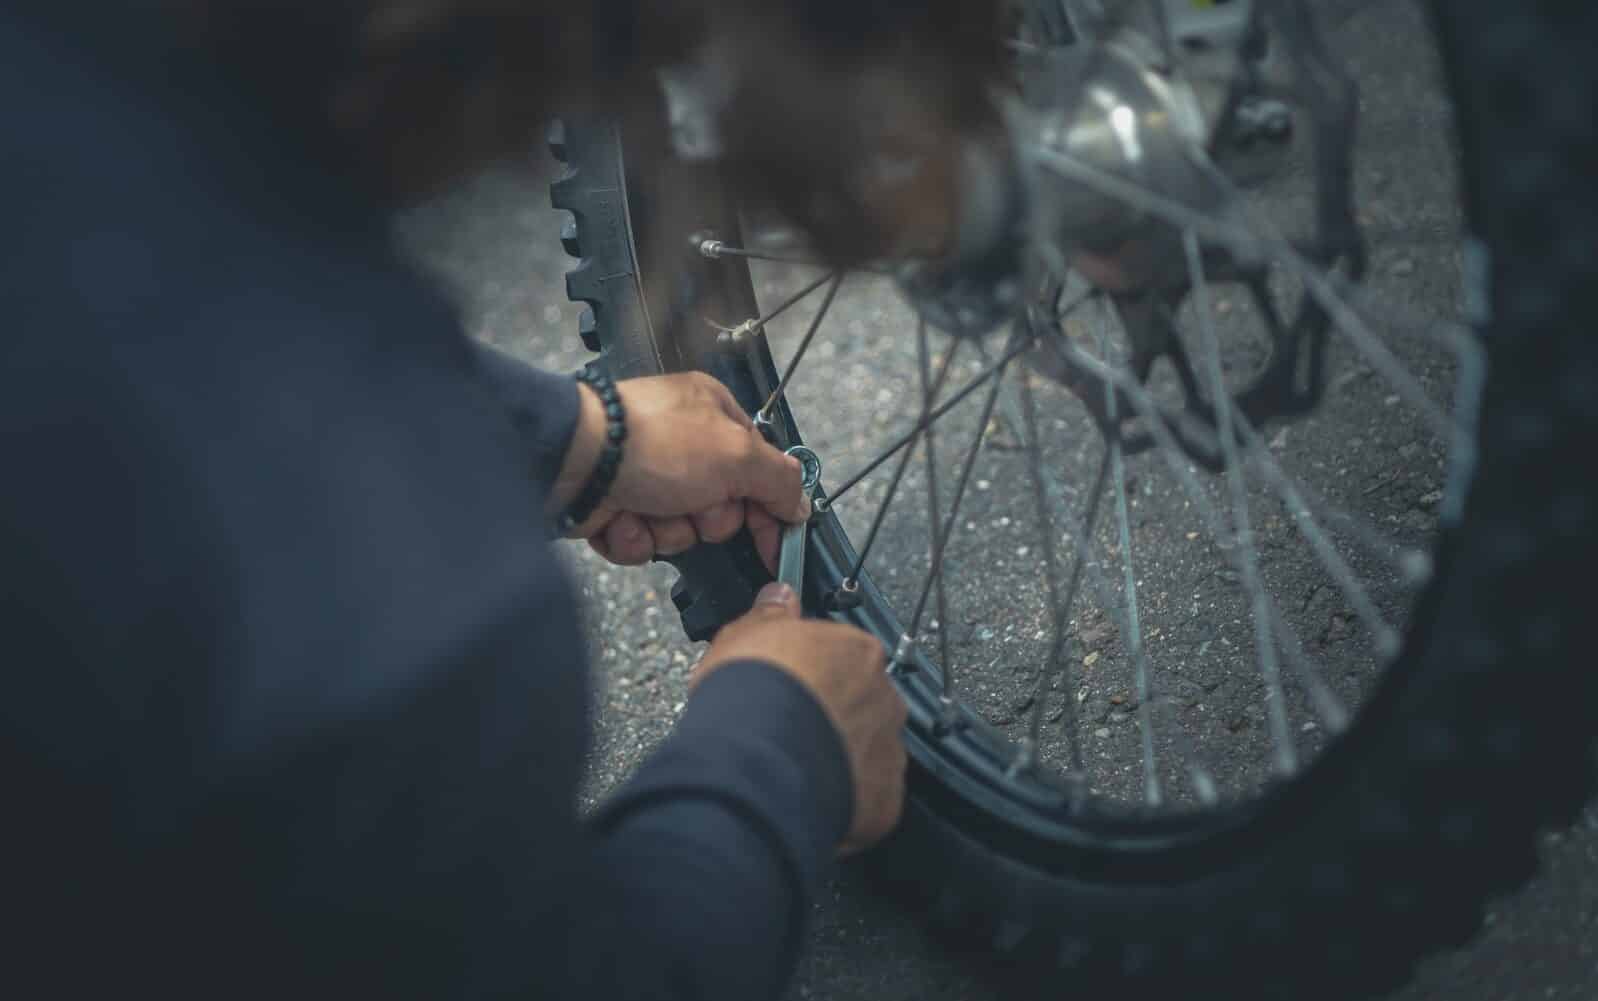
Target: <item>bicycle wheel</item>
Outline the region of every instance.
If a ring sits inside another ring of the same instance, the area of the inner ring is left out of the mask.
[[[1535,831],[1577,809],[1590,785],[1598,675],[1580,661],[1577,575],[1592,558],[1594,484],[1570,459],[1590,450],[1598,389],[1598,348],[1581,328],[1592,286],[1586,243],[1598,201],[1575,166],[1591,159],[1592,69],[1574,47],[1593,37],[1594,15],[1577,5],[1453,2],[1415,10],[1348,4],[1322,9],[1318,45],[1363,85],[1361,133],[1341,196],[1364,236],[1317,257],[1292,237],[1295,218],[1326,224],[1324,179],[1295,137],[1316,131],[1302,107],[1285,131],[1259,103],[1251,140],[1284,164],[1233,203],[1274,262],[1266,271],[1223,270],[1230,221],[1105,183],[1175,234],[1181,295],[1109,295],[1063,278],[1028,300],[1020,321],[988,339],[930,334],[892,285],[767,260],[742,235],[739,209],[708,167],[673,161],[667,124],[647,114],[623,122],[567,121],[551,138],[566,168],[552,199],[574,215],[566,234],[585,342],[623,376],[699,367],[722,379],[753,414],[767,405],[779,441],[798,442],[796,415],[818,414],[820,454],[856,456],[812,526],[806,603],[870,629],[893,654],[910,712],[911,796],[903,829],[873,854],[873,868],[944,929],[1001,957],[1003,969],[1131,978],[1190,992],[1332,997],[1393,984],[1423,952],[1470,935],[1485,897],[1528,874]],[[702,639],[745,608],[767,575],[744,540],[683,555],[675,598],[690,636]],[[903,315],[904,337],[826,339],[849,308]],[[1425,283],[1464,299],[1461,322],[1413,307]],[[1397,183],[1403,198],[1366,194]],[[1302,15],[1299,3],[1258,5]]]

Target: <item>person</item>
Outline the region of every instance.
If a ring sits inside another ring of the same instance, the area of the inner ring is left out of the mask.
[[[412,30],[447,3],[235,3],[99,5],[11,2],[0,8],[0,195],[6,206],[0,382],[0,628],[11,687],[4,702],[9,980],[29,996],[80,996],[111,983],[180,994],[754,999],[778,995],[793,965],[811,895],[830,860],[887,836],[903,809],[905,712],[873,638],[843,623],[803,618],[794,593],[774,585],[709,645],[674,733],[591,818],[575,805],[589,718],[578,606],[549,536],[550,522],[583,500],[574,534],[627,565],[750,529],[769,565],[781,524],[806,515],[798,465],[765,443],[723,387],[698,374],[624,381],[614,391],[528,368],[467,340],[451,307],[393,251],[386,224],[394,201],[478,157],[477,134],[410,130],[394,108],[428,104],[439,122],[476,122],[430,72],[482,65],[502,34]],[[378,38],[424,39],[420,75],[372,58],[339,89],[329,85],[354,36],[328,29],[342,17]],[[619,416],[626,427],[618,465],[604,458]]]

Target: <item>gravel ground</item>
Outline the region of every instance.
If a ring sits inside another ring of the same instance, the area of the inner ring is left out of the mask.
[[[1254,659],[1244,591],[1225,568],[1189,496],[1153,455],[1129,458],[1128,518],[1134,552],[1159,556],[1137,562],[1136,584],[1154,674],[1195,750],[1213,764],[1224,790],[1251,787],[1268,766],[1272,722]],[[1410,4],[1342,5],[1354,13],[1335,39],[1365,88],[1358,175],[1362,221],[1375,238],[1370,293],[1392,317],[1457,315],[1458,267],[1447,167],[1447,105],[1438,97]],[[929,622],[932,635],[944,630],[965,696],[988,721],[1017,735],[1025,725],[1047,626],[1024,452],[1014,447],[1018,404],[1004,398],[960,514],[966,528],[951,546],[949,623]],[[493,170],[404,218],[401,232],[428,265],[460,293],[471,332],[547,367],[570,370],[585,359],[560,279],[571,263],[559,246],[560,216],[548,208],[546,163]],[[1346,347],[1336,348],[1330,400],[1315,417],[1271,437],[1272,453],[1328,500],[1365,518],[1402,545],[1423,541],[1442,499],[1444,450],[1394,392]],[[1574,829],[1546,839],[1544,872],[1526,892],[1496,907],[1482,936],[1469,950],[1432,961],[1396,999],[1598,998],[1598,807]],[[572,546],[572,572],[585,596],[599,707],[586,796],[591,802],[624,778],[666,733],[683,704],[685,676],[702,648],[683,639],[669,600],[671,568],[617,569]],[[835,306],[836,332],[813,349],[828,378],[797,379],[792,394],[808,440],[827,461],[830,481],[858,467],[916,397],[915,348],[904,304],[882,283],[858,282]],[[819,895],[808,950],[791,993],[798,998],[984,998],[992,993],[968,965],[923,937],[909,917],[869,894],[858,874],[845,868]],[[1137,692],[1121,631],[1088,600],[1074,620],[1070,681],[1050,685],[1042,697],[1050,720],[1078,718],[1084,767],[1095,789],[1111,796],[1139,792]],[[1356,705],[1377,666],[1370,635],[1344,597],[1295,537],[1280,504],[1260,488],[1252,494],[1263,576],[1336,696]],[[1039,384],[1050,494],[1079,513],[1100,456],[1100,440],[1066,418],[1073,404],[1063,389]],[[915,462],[903,488],[903,512],[879,541],[878,581],[901,609],[912,605],[927,564],[921,462]],[[1217,288],[1213,314],[1234,384],[1263,359],[1256,309],[1233,289]],[[1420,337],[1393,335],[1390,340],[1430,397],[1447,404],[1453,369],[1447,354]],[[1378,552],[1360,550],[1350,560],[1383,613],[1397,618],[1407,597],[1402,573]],[[1287,678],[1284,721],[1296,754],[1313,755],[1326,732],[1300,684]],[[1110,493],[1098,529],[1099,584],[1117,604],[1124,590]],[[1279,220],[1304,206],[1303,171],[1292,167],[1254,197]],[[955,413],[938,438],[943,468],[951,470],[976,427],[975,401]],[[888,478],[877,475],[838,511],[859,540]],[[764,302],[807,276],[769,267],[754,276]],[[770,332],[780,361],[809,320],[802,309]],[[1069,761],[1065,727],[1050,726],[1045,759]],[[1187,778],[1169,763],[1158,776],[1172,796],[1183,797]],[[977,369],[976,353],[964,348],[950,384]],[[1206,496],[1225,514],[1224,482],[1205,478]],[[1062,556],[1071,546],[1068,526],[1056,524]],[[952,472],[943,478],[945,512],[952,495]],[[1180,758],[1162,742],[1161,762]]]

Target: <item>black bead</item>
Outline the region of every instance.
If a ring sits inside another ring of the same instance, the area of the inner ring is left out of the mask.
[[[623,457],[621,445],[627,435],[624,407],[614,381],[602,368],[590,363],[574,374],[576,380],[588,384],[596,391],[605,409],[607,424],[605,445],[588,482],[568,510],[556,520],[557,528],[563,534],[587,519],[604,499],[613,484]]]

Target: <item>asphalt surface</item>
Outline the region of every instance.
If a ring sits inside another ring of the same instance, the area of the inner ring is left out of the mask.
[[[1258,781],[1270,758],[1272,721],[1253,661],[1245,591],[1219,560],[1190,494],[1146,455],[1129,459],[1128,514],[1134,552],[1141,553],[1136,580],[1148,650],[1194,750],[1213,763],[1223,789],[1245,790]],[[1374,245],[1370,294],[1394,317],[1458,316],[1457,220],[1448,184],[1447,110],[1410,4],[1342,4],[1347,12],[1333,41],[1360,79],[1365,93],[1359,149],[1359,212]],[[460,294],[470,332],[550,368],[572,369],[586,359],[561,279],[571,263],[559,247],[560,214],[548,208],[549,163],[538,160],[495,169],[402,219],[401,233],[427,265]],[[991,723],[1018,736],[1027,723],[1047,626],[1024,452],[1015,447],[1016,402],[1005,398],[960,511],[966,529],[951,543],[949,623],[930,621],[927,632],[948,639],[965,699]],[[1494,905],[1479,940],[1464,951],[1430,960],[1395,1000],[1505,1001],[1537,998],[1598,999],[1598,809],[1595,805],[1573,829],[1546,836],[1542,872],[1524,892]],[[1443,493],[1446,449],[1356,352],[1335,347],[1333,392],[1321,414],[1272,437],[1272,453],[1321,495],[1406,546],[1425,542]],[[669,599],[670,567],[614,568],[574,545],[570,565],[584,596],[598,707],[586,797],[591,803],[624,778],[666,733],[683,704],[687,672],[703,648],[684,640]],[[827,375],[796,379],[792,397],[808,441],[821,452],[832,480],[862,464],[916,396],[915,347],[907,310],[885,283],[851,282],[812,361]],[[819,894],[807,951],[789,996],[808,999],[977,999],[995,995],[971,966],[922,934],[915,922],[845,868]],[[1078,749],[1094,787],[1108,796],[1138,794],[1138,695],[1123,635],[1090,597],[1073,623],[1072,676],[1039,689],[1049,723],[1077,720]],[[1261,541],[1260,572],[1339,700],[1356,706],[1377,669],[1369,630],[1293,534],[1280,506],[1257,484],[1250,497]],[[873,561],[878,581],[900,609],[913,604],[926,566],[924,475],[916,461]],[[1059,386],[1038,385],[1050,496],[1079,512],[1101,452],[1063,417],[1074,403]],[[1239,384],[1263,358],[1254,306],[1228,288],[1217,287],[1212,311],[1231,383]],[[1453,361],[1434,344],[1399,331],[1388,339],[1428,397],[1448,405]],[[1409,591],[1394,563],[1373,550],[1349,557],[1383,615],[1400,616]],[[1303,685],[1289,677],[1283,688],[1295,754],[1313,756],[1325,732]],[[1255,205],[1289,221],[1304,206],[1303,160],[1295,154],[1278,181],[1255,193]],[[947,512],[955,465],[976,425],[974,405],[956,411],[939,437]],[[857,541],[886,485],[879,475],[838,511]],[[806,276],[787,268],[757,270],[757,289],[767,303]],[[1182,755],[1160,742],[1161,781],[1176,799],[1183,796]],[[1125,595],[1119,559],[1101,557],[1096,583],[1112,605]],[[779,359],[794,344],[808,318],[802,310],[770,333]],[[1045,760],[1069,761],[1067,727],[1046,727]],[[1107,557],[1118,553],[1109,504],[1093,539]],[[1224,482],[1206,480],[1207,498],[1225,514]],[[981,362],[964,347],[954,372],[969,374]],[[1070,545],[1070,528],[1057,524],[1063,554]]]

